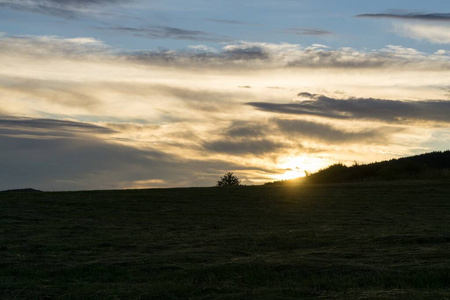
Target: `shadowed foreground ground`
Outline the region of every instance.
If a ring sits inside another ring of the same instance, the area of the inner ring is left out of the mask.
[[[107,298],[112,299],[300,299],[317,298],[380,299],[448,299],[450,295],[450,182],[409,182],[321,185],[298,187],[263,186],[259,187],[170,189],[52,193],[0,193],[0,298],[5,299],[87,299]]]

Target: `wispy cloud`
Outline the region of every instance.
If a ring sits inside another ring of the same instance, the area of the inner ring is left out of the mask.
[[[93,124],[66,120],[44,119],[23,118],[15,117],[2,117],[0,114],[0,135],[8,134],[12,136],[19,134],[39,135],[40,137],[47,136],[54,137],[55,135],[60,136],[66,136],[85,133],[90,134],[111,134],[116,132],[109,128]]]
[[[368,18],[384,18],[397,20],[410,21],[408,22],[396,22],[394,25],[394,31],[400,35],[409,38],[426,41],[437,44],[450,44],[450,34],[449,27],[444,23],[450,21],[450,13],[377,13],[375,14],[360,14],[355,17]],[[426,21],[437,21],[432,24]]]
[[[371,129],[361,129],[357,130],[341,129],[333,125],[297,119],[274,119],[273,121],[282,133],[295,137],[300,137],[323,141],[331,144],[338,143],[349,143],[353,142],[360,143],[364,140],[364,143],[374,143],[387,142],[392,134],[399,132],[403,129],[399,128],[394,128],[385,126]]]
[[[128,27],[95,27],[96,29],[106,31],[110,31],[119,33],[132,34],[133,36],[152,39],[167,39],[186,40],[206,42],[220,42],[229,41],[229,39],[225,37],[202,31],[196,30],[188,30],[174,27],[162,26],[148,26],[144,28]]]
[[[439,44],[450,44],[450,30],[449,26],[440,25],[422,24],[394,24],[394,30],[399,34],[406,37],[418,40],[424,40],[432,43]]]
[[[207,151],[211,151],[220,153],[224,153],[234,155],[252,155],[250,156],[272,153],[279,149],[283,147],[283,144],[272,141],[268,139],[247,139],[249,138],[235,140],[231,140],[227,137],[226,139],[213,141],[204,143],[203,146]]]
[[[450,13],[375,13],[373,14],[361,14],[356,16],[356,17],[365,18],[384,18],[397,19],[412,20],[435,21],[450,21]]]
[[[134,0],[43,0],[39,1],[32,1],[35,2],[44,2],[51,3],[55,5],[60,5],[66,7],[85,7],[95,5],[113,4],[122,3],[132,2]]]
[[[204,19],[207,21],[218,23],[233,25],[255,25],[255,24],[242,21],[233,20],[219,19],[209,18]]]
[[[70,38],[62,38],[55,36],[23,36],[10,36],[4,37],[0,36],[0,52],[12,55],[21,55],[25,57],[42,57],[53,59],[51,58],[62,57],[72,59],[80,58],[87,59],[90,57],[103,57],[110,54],[109,49],[103,42],[90,37]]]
[[[283,31],[286,33],[288,33],[296,35],[302,35],[321,36],[332,35],[333,33],[329,31],[321,29],[313,28],[290,28]]]
[[[98,10],[108,6],[132,2],[134,0],[80,0],[82,1],[74,0],[0,0],[0,6],[8,7],[12,9],[32,12],[41,14],[48,15],[70,19],[75,19],[86,13],[90,13],[94,9]]]

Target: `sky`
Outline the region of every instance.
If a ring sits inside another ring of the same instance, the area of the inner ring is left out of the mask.
[[[412,1],[310,0],[252,0],[246,1],[190,0],[0,0],[0,189],[33,188],[52,191],[69,190],[213,186],[225,172],[232,172],[248,185],[295,178],[339,162],[347,164],[373,162],[450,148],[450,2],[443,0]]]

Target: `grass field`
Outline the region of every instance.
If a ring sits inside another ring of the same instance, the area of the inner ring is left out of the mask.
[[[6,299],[240,299],[308,299],[312,298],[381,299],[450,299],[450,181],[410,181],[406,182],[321,185],[291,187],[263,186],[255,187],[168,189],[44,193],[0,193],[0,299]]]

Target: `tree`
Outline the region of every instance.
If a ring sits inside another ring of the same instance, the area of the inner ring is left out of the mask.
[[[217,183],[217,187],[233,186],[237,186],[240,185],[241,180],[240,182],[239,178],[234,175],[233,174],[232,172],[228,172],[223,176],[221,178]]]

